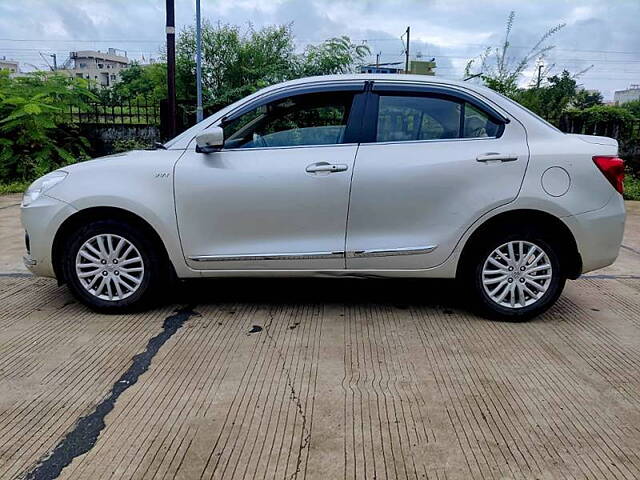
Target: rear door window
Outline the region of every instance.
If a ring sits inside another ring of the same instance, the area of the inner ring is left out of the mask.
[[[499,136],[502,125],[485,112],[476,106],[464,100],[449,96],[433,95],[382,94],[378,98],[378,106],[376,136],[376,142],[388,142],[455,139],[466,138],[487,138]]]
[[[422,96],[405,96],[384,95],[379,98],[377,133],[376,140],[380,142],[430,140],[459,138],[461,121],[462,106],[461,102],[436,97]]]

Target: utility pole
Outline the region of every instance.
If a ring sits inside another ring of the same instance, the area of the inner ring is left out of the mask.
[[[541,65],[538,65],[538,73],[536,85],[536,88],[540,88],[541,82],[541,76],[543,67],[542,63]]]
[[[376,68],[380,67],[379,66],[380,53],[377,53],[376,56]]]
[[[54,52],[54,54],[51,54],[50,56],[53,60],[53,70],[56,71],[57,69],[57,56]]]
[[[202,44],[201,19],[200,0],[196,0],[196,72],[197,94],[197,102],[196,117],[197,123],[201,122],[203,118],[202,91]]]
[[[173,138],[176,134],[176,119],[177,115],[176,100],[175,75],[175,7],[174,0],[166,0],[166,31],[167,53],[167,76],[168,98],[167,108],[168,120],[168,137]]]
[[[410,27],[408,26],[406,30],[406,43],[405,56],[406,54],[405,61],[405,74],[409,74],[409,60],[410,50],[409,52],[410,44]]]

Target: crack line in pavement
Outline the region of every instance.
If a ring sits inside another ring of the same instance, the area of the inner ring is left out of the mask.
[[[0,272],[0,277],[17,278],[24,278],[31,277],[34,275],[30,273],[26,273],[14,272],[16,273],[8,272]]]
[[[119,396],[127,389],[136,383],[141,375],[147,371],[154,357],[162,346],[180,329],[189,318],[199,314],[192,310],[192,306],[187,306],[178,310],[164,320],[162,332],[150,339],[144,351],[134,356],[132,364],[128,369],[113,385],[109,394],[94,408],[93,412],[81,418],[77,421],[73,430],[68,433],[49,454],[41,458],[36,466],[23,477],[28,480],[47,480],[57,478],[65,467],[69,465],[73,459],[90,451],[96,443],[99,435],[105,427],[104,419],[108,413],[112,411]]]
[[[301,469],[302,457],[302,453],[309,445],[311,437],[311,433],[307,427],[307,421],[306,414],[303,408],[301,400],[299,396],[296,392],[293,380],[290,374],[290,370],[286,366],[286,359],[279,347],[276,341],[270,333],[269,328],[274,320],[272,316],[263,329],[267,337],[272,343],[276,353],[282,362],[282,369],[285,374],[286,383],[290,390],[290,398],[294,403],[299,414],[301,415],[302,423],[301,427],[302,431],[302,436],[301,443],[298,449],[298,453],[296,461],[296,469],[289,478],[291,479],[296,478]]]

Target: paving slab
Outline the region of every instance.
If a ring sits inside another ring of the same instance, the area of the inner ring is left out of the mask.
[[[537,320],[526,324],[493,323],[473,316],[430,282],[344,280],[338,293],[315,298],[308,291],[327,291],[335,281],[244,281],[206,282],[190,289],[189,299],[198,298],[187,319],[160,347],[133,385],[121,390],[86,451],[72,458],[58,455],[67,463],[59,478],[637,478],[640,474],[640,309],[639,280],[593,279],[572,281],[557,306]],[[17,478],[36,471],[82,421],[110,396],[134,360],[161,331],[174,306],[137,315],[105,316],[89,313],[50,281],[27,278],[1,278],[0,337],[0,478]]]

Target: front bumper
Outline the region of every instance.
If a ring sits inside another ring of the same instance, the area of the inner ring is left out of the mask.
[[[23,260],[26,267],[34,274],[40,276],[55,277],[51,256],[54,237],[60,226],[67,218],[77,211],[73,206],[44,194],[27,207],[21,207],[21,220],[29,240],[28,251]]]
[[[613,264],[617,257],[623,238],[626,214],[622,195],[615,193],[604,207],[596,210],[573,216],[562,218],[573,232],[582,261],[582,274]]]

